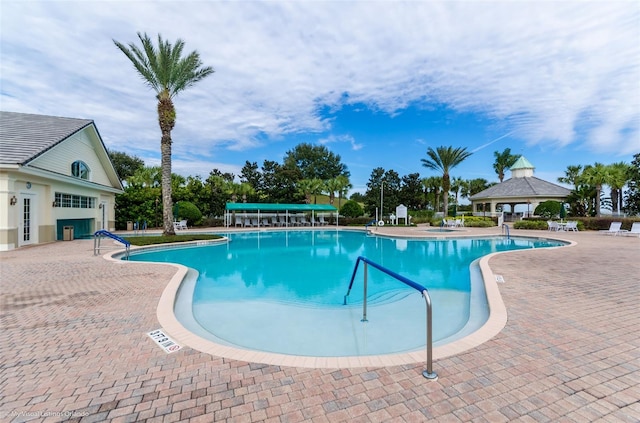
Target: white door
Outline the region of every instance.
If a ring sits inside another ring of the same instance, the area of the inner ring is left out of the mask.
[[[37,212],[36,195],[30,194],[22,194],[20,198],[19,233],[18,246],[33,244],[38,242],[38,228],[36,220]]]

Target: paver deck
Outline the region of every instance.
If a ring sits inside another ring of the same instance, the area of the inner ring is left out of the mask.
[[[484,344],[433,363],[440,379],[430,383],[421,376],[422,363],[383,367],[335,369],[315,369],[268,365],[218,357],[187,348],[168,355],[145,334],[160,327],[156,315],[159,298],[177,269],[163,264],[117,263],[93,256],[91,240],[52,243],[0,253],[0,321],[2,326],[0,388],[0,421],[161,422],[302,422],[389,422],[462,421],[485,422],[639,422],[640,414],[640,238],[614,237],[591,232],[557,234],[561,238],[577,241],[574,247],[497,254],[488,261],[493,273],[503,275],[505,283],[499,285],[509,318],[503,330]],[[512,235],[548,235],[542,232],[512,231]]]

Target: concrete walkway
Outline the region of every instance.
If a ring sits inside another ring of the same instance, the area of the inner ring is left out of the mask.
[[[113,262],[92,255],[93,241],[60,242],[0,253],[0,320],[1,324],[0,421],[161,422],[345,422],[465,422],[640,422],[640,238],[608,236],[593,232],[559,233],[558,237],[578,242],[575,247],[507,253],[492,257],[489,263],[494,273],[504,276],[505,284],[498,284],[509,315],[506,327],[491,340],[475,348],[433,363],[440,380],[430,383],[421,376],[422,364],[378,368],[314,369],[276,366],[218,358],[187,348],[167,355],[146,334],[160,327],[155,312],[162,291],[176,271],[171,265]],[[542,231],[512,231],[512,235],[548,235]],[[468,229],[467,236],[481,232]]]

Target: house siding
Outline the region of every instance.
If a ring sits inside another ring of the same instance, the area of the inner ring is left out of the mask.
[[[58,144],[55,148],[44,153],[29,163],[29,166],[47,170],[72,177],[71,168],[72,163],[78,160],[82,161],[90,168],[89,181],[102,185],[111,186],[111,182],[97,153],[95,147],[95,141],[92,141],[90,133],[91,128],[86,128]]]

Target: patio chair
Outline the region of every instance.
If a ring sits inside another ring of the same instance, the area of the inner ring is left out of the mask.
[[[567,221],[565,228],[566,231],[572,231],[577,232],[578,230],[577,223],[579,222],[575,221]]]
[[[319,219],[319,224],[322,226],[328,225],[328,223],[329,222],[325,221],[324,216],[320,216]]]
[[[238,226],[242,227],[243,225],[242,219],[238,217],[236,217],[235,220],[235,226],[238,227]]]
[[[173,222],[174,228],[174,230],[184,230],[188,229],[187,224],[187,220],[182,220],[180,221],[175,221]]]
[[[632,225],[632,226],[630,231],[623,232],[622,234],[626,236],[636,236],[640,237],[640,222],[634,222]]]
[[[272,216],[274,217],[271,217],[271,226],[276,227],[282,226],[282,225],[278,220],[276,216]]]
[[[286,217],[287,216],[281,216],[278,218],[279,226],[287,226]]]
[[[268,220],[267,218],[263,218],[262,221],[262,226],[265,227],[270,227],[271,225]]]
[[[629,232],[621,229],[622,222],[611,222],[609,229],[605,230],[600,230],[599,232],[603,234],[616,236],[624,232]]]
[[[305,219],[307,218],[303,216],[299,218],[299,225],[302,226],[310,226],[310,222],[309,222]]]
[[[548,229],[550,231],[557,231],[559,230],[559,226],[557,222],[553,221],[547,221]]]
[[[251,227],[253,226],[250,219],[248,218],[244,218],[243,222],[243,226],[246,227]]]
[[[251,221],[251,226],[255,227],[259,227],[260,226],[259,224],[259,220],[256,218],[252,218]]]

